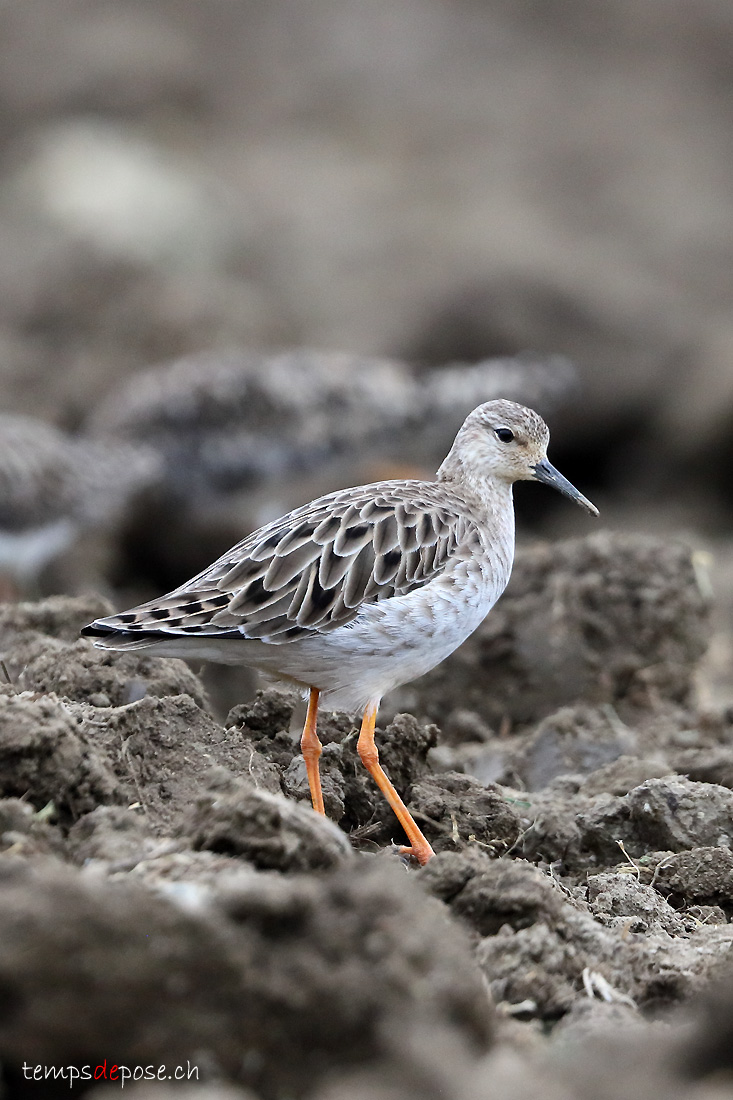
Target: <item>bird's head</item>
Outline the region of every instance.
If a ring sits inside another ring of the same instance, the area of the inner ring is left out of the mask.
[[[553,467],[547,457],[549,431],[543,419],[533,410],[507,400],[494,400],[478,406],[467,418],[460,430],[450,454],[439,471],[439,476],[450,476],[450,470],[457,464],[477,477],[488,476],[512,483],[521,480],[535,480],[551,486],[570,498],[594,515],[599,515],[596,507]]]

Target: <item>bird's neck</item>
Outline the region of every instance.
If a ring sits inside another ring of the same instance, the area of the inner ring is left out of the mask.
[[[514,517],[512,493],[512,484],[508,480],[494,476],[478,476],[464,464],[459,456],[451,453],[437,471],[437,481],[451,485],[472,504],[475,510],[490,522],[497,522],[513,531],[514,525]]]

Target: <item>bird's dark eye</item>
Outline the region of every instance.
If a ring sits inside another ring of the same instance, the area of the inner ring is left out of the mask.
[[[511,443],[514,439],[514,434],[509,428],[498,428],[494,430],[497,437],[502,443]]]

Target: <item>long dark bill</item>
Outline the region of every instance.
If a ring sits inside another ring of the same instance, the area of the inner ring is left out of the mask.
[[[546,458],[534,465],[534,476],[537,481],[552,487],[576,502],[587,511],[596,516],[599,514],[598,509],[569,482]]]

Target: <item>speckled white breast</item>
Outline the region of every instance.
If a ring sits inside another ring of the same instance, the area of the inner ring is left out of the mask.
[[[459,559],[437,579],[407,595],[364,607],[353,622],[331,634],[323,634],[277,648],[259,645],[257,655],[250,658],[257,665],[301,683],[318,687],[324,694],[324,705],[333,709],[354,710],[427,672],[445,659],[475,631],[494,605],[508,583],[513,559],[513,528],[501,542],[494,542],[481,557]]]

